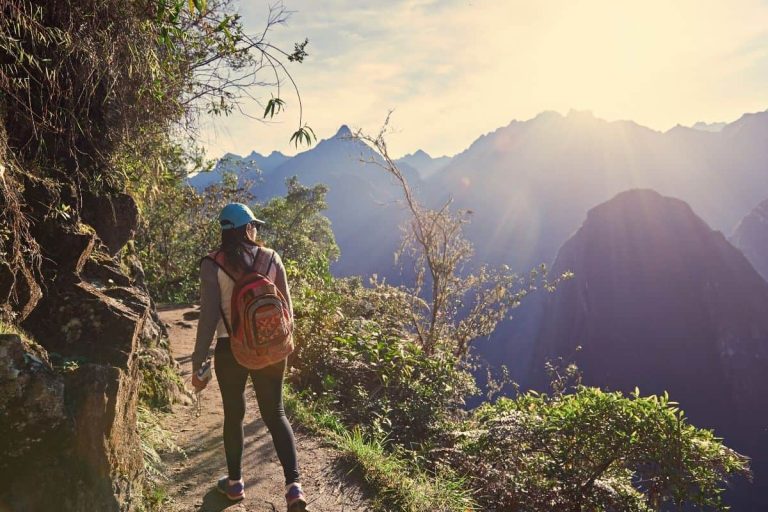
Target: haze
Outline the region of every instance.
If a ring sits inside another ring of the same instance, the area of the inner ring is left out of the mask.
[[[528,119],[545,110],[587,109],[608,120],[629,119],[659,130],[700,121],[732,121],[745,112],[765,110],[768,81],[768,2],[755,0],[732,1],[694,0],[628,2],[584,1],[399,0],[384,5],[375,1],[330,0],[320,3],[307,0],[285,0],[286,7],[295,11],[288,26],[275,29],[271,40],[286,48],[308,36],[310,42],[307,62],[289,66],[302,91],[306,120],[321,138],[333,134],[341,123],[375,131],[391,108],[396,110],[390,145],[396,155],[423,149],[433,155],[456,154],[479,135],[509,123],[513,119]],[[266,124],[239,115],[217,120],[205,129],[202,141],[213,158],[229,152],[247,155],[250,151],[296,153],[288,140],[297,123],[296,97],[284,95],[290,106],[278,124]],[[241,1],[239,8],[250,30],[259,31],[266,17],[267,3]],[[249,111],[258,115],[263,109],[253,104]]]

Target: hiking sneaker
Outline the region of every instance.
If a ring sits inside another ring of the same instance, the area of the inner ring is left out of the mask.
[[[244,499],[244,483],[242,479],[231,485],[228,477],[224,477],[218,481],[217,486],[218,491],[226,496],[230,501],[238,501]]]
[[[286,493],[285,495],[288,508],[288,512],[302,512],[306,511],[306,505],[307,505],[304,494],[299,483],[293,483],[286,486]]]

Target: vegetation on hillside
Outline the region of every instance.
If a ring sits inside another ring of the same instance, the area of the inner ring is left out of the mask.
[[[658,511],[669,505],[723,509],[719,494],[730,477],[748,472],[747,462],[708,431],[694,428],[667,397],[628,396],[556,381],[553,394],[526,393],[467,412],[464,399],[477,391],[470,369],[469,349],[474,338],[489,334],[532,289],[552,286],[540,271],[520,278],[507,270],[481,267],[472,276],[461,272],[471,261],[471,246],[461,235],[469,212],[451,212],[449,204],[435,211],[420,206],[389,156],[382,136],[367,139],[384,157],[384,169],[401,182],[411,216],[403,251],[417,264],[413,288],[333,278],[328,267],[338,253],[329,221],[322,216],[327,189],[288,180],[288,195],[254,207],[267,222],[266,241],[284,255],[294,293],[298,349],[292,358],[295,391],[312,412],[333,420],[339,445],[352,453],[382,491],[381,509],[586,510]],[[210,167],[190,141],[198,114],[227,115],[256,87],[273,86],[277,94],[265,103],[264,117],[272,117],[285,108],[279,85],[287,78],[285,62],[301,62],[306,55],[306,41],[283,53],[265,39],[269,29],[285,21],[285,9],[272,9],[263,34],[248,36],[226,0],[101,1],[95,4],[7,0],[0,8],[0,112],[4,121],[0,134],[0,269],[3,297],[0,318],[15,324],[31,310],[44,285],[59,277],[56,268],[46,267],[39,241],[63,234],[83,235],[82,215],[86,199],[128,192],[135,198],[140,214],[139,232],[132,251],[143,263],[145,281],[157,301],[190,301],[196,297],[198,257],[217,243],[216,212],[231,199],[254,203],[247,187],[230,178],[199,195],[185,184],[187,174]],[[164,407],[169,398],[148,378],[142,391],[145,404]],[[151,462],[156,444],[147,441],[153,421],[141,410],[146,454]],[[300,116],[293,142],[311,142],[313,135]],[[260,70],[278,73],[265,84]],[[457,492],[434,493],[428,486]],[[439,484],[450,474],[450,485]]]
[[[425,472],[437,479],[448,473],[460,477],[480,510],[573,510],[660,511],[669,506],[697,506],[704,510],[725,510],[720,497],[728,479],[749,475],[747,459],[724,446],[711,432],[691,426],[678,406],[665,396],[624,395],[570,383],[553,371],[553,391],[549,394],[530,392],[488,403],[473,411],[465,411],[464,398],[477,390],[465,357],[457,357],[450,344],[439,343],[428,353],[410,327],[412,319],[407,291],[379,284],[365,288],[357,279],[333,279],[325,268],[290,265],[290,277],[294,290],[299,349],[295,357],[293,383],[302,399],[312,407],[321,422],[331,417],[345,428],[396,457],[410,460],[415,473]],[[570,366],[563,372],[572,378],[577,372]],[[417,507],[401,510],[423,510]]]
[[[658,511],[670,506],[696,506],[705,510],[724,510],[721,494],[729,478],[749,474],[747,459],[724,446],[711,432],[691,426],[678,406],[665,396],[622,395],[580,385],[575,368],[553,369],[552,393],[527,392],[467,411],[464,399],[477,392],[468,347],[476,337],[488,334],[525,296],[539,288],[551,291],[558,281],[549,282],[541,269],[522,279],[504,270],[483,269],[468,278],[461,273],[471,254],[471,245],[460,235],[466,218],[451,212],[448,204],[436,212],[422,207],[412,198],[409,250],[420,277],[415,287],[396,287],[373,280],[366,284],[359,278],[333,278],[328,264],[338,253],[328,221],[323,215],[326,189],[322,186],[308,188],[291,178],[287,195],[253,207],[269,224],[260,234],[284,255],[295,305],[297,350],[291,358],[292,411],[346,453],[383,497],[379,510],[533,510],[595,510]],[[223,199],[221,189],[247,201],[233,176],[199,196]],[[389,172],[397,173],[382,139],[377,143]],[[188,267],[188,282],[196,283],[197,263]],[[198,207],[190,207],[185,215],[200,215]]]
[[[188,207],[202,213],[193,219],[211,219],[223,196],[232,197],[225,187],[201,199],[188,192],[184,180],[189,173],[209,167],[194,143],[199,115],[226,115],[242,107],[242,98],[266,93],[263,116],[271,118],[284,110],[287,101],[298,100],[298,125],[292,140],[309,144],[314,137],[302,118],[301,101],[287,68],[290,62],[301,62],[307,55],[307,40],[284,51],[270,43],[271,30],[287,20],[289,13],[278,3],[271,6],[262,31],[249,35],[229,0],[46,1],[42,0],[7,0],[0,3],[0,322],[10,331],[28,318],[28,327],[47,331],[39,340],[48,350],[63,334],[73,334],[61,356],[51,348],[50,359],[66,376],[68,435],[104,435],[104,442],[94,437],[93,464],[76,464],[87,444],[68,442],[64,434],[52,440],[51,465],[32,457],[7,461],[19,471],[1,489],[23,500],[30,470],[43,482],[43,502],[55,494],[47,491],[59,484],[66,509],[68,496],[88,501],[91,495],[133,506],[142,486],[142,472],[130,444],[136,440],[136,378],[142,379],[138,426],[143,435],[146,473],[152,474],[152,414],[170,402],[169,387],[180,383],[164,341],[145,311],[135,319],[130,311],[148,307],[143,283],[172,300],[193,294],[188,272],[205,240],[216,231],[206,223],[190,226],[191,241],[177,236]],[[82,357],[94,339],[113,341],[116,320],[134,338],[112,358],[99,362]],[[106,404],[81,421],[90,397],[102,377],[112,379],[102,398]],[[64,311],[58,304],[66,304],[74,312],[63,323],[53,314],[40,323],[28,315]],[[11,411],[20,421],[0,426],[23,430],[28,411]],[[123,246],[136,227],[137,209],[140,235],[136,245]],[[103,305],[101,322],[86,315]],[[66,474],[69,463],[87,476]],[[113,245],[106,239],[120,230]],[[143,275],[137,256],[146,264]],[[95,501],[92,507],[108,507]]]

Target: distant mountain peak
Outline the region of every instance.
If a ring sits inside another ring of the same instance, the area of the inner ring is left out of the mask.
[[[535,387],[544,388],[548,382],[544,363],[562,357],[574,362],[583,373],[585,385],[629,392],[636,386],[650,394],[670,393],[693,421],[715,429],[720,436],[757,448],[756,440],[764,441],[765,426],[768,422],[768,401],[763,391],[768,387],[768,287],[740,252],[710,227],[684,202],[646,189],[622,193],[594,208],[581,227],[562,246],[550,272],[555,276],[569,269],[574,278],[558,285],[556,293],[547,296],[531,363]],[[765,459],[765,447],[750,449]]]
[[[240,160],[244,158],[239,155],[232,153],[227,152],[219,159],[222,160]]]
[[[536,115],[532,120],[546,121],[547,120],[558,120],[563,118],[562,114],[556,111],[550,110],[545,110]]]
[[[722,131],[728,123],[722,122],[717,122],[709,123],[700,121],[695,123],[691,128],[695,130],[717,133]]]
[[[432,160],[432,157],[428,153],[421,149],[417,149],[415,152],[406,154],[398,160],[412,160],[416,159],[421,160]]]
[[[352,136],[352,132],[349,127],[345,124],[343,124],[338,130],[334,137],[335,138],[343,138],[350,137]]]
[[[768,236],[768,199],[764,200],[746,216],[739,223],[730,239],[733,244],[738,247],[764,279],[768,282]]]

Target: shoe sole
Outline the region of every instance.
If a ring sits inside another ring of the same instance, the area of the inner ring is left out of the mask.
[[[292,504],[288,509],[288,512],[309,512],[306,507],[306,503],[302,502]]]
[[[238,496],[234,497],[228,494],[224,491],[223,491],[217,486],[216,488],[218,492],[224,496],[231,501],[240,501],[244,499],[245,498],[245,494],[244,493]]]

